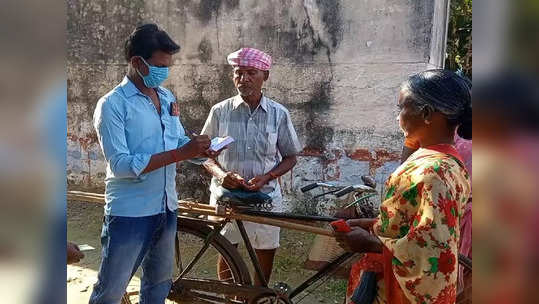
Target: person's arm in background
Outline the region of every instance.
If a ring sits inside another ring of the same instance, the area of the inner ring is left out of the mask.
[[[94,124],[100,144],[102,148],[106,161],[110,164],[110,169],[116,177],[137,177],[141,174],[150,172],[173,163],[199,156],[203,156],[210,144],[210,139],[206,136],[197,136],[180,148],[167,151],[155,154],[137,153],[134,154],[129,151],[125,135],[125,126],[121,110],[116,107],[114,103],[110,102],[103,102],[103,100],[98,103],[94,116]]]
[[[68,241],[67,244],[67,264],[71,264],[78,263],[81,259],[85,257],[85,256],[76,244]]]

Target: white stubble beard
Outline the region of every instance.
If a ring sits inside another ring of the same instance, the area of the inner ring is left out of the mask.
[[[246,97],[250,96],[254,94],[254,90],[250,88],[246,90],[247,89],[243,89],[243,92],[241,89],[237,88],[237,91],[239,95]]]

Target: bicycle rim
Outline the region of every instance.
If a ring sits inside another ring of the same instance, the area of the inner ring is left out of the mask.
[[[191,270],[182,277],[182,279],[203,279],[213,281],[250,285],[251,279],[248,269],[236,248],[227,240],[219,234],[214,236],[209,246],[201,257],[193,266]],[[179,256],[180,254],[180,272],[187,267],[203,247],[207,238],[214,230],[205,224],[192,219],[178,218]],[[217,260],[220,255],[229,267],[229,273],[223,273],[219,276],[217,272]],[[222,298],[224,303],[225,297],[221,294],[202,292],[210,298]],[[184,301],[175,303],[192,303],[193,299],[187,299]],[[227,280],[221,280],[227,274],[231,278]],[[181,285],[181,278],[174,283]],[[219,304],[219,301],[214,302]]]

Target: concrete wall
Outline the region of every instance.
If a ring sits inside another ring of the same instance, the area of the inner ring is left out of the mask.
[[[173,91],[181,103],[181,120],[191,132],[200,131],[211,105],[235,94],[231,76],[231,68],[226,64],[225,55],[243,46],[257,47],[272,55],[274,64],[264,93],[285,105],[290,111],[301,141],[305,148],[295,169],[281,179],[288,202],[295,204],[302,199],[297,188],[313,180],[358,181],[361,174],[373,174],[380,184],[397,165],[402,139],[396,120],[396,98],[398,86],[409,74],[442,64],[447,20],[448,0],[263,0],[194,0],[190,1],[126,0],[68,0],[68,158],[67,171],[68,185],[72,188],[95,190],[103,189],[104,169],[103,159],[92,125],[91,118],[97,100],[120,81],[127,69],[123,55],[123,42],[136,24],[144,20],[159,23],[182,47],[165,85]],[[201,169],[189,164],[181,164],[178,169],[178,187],[182,197],[207,197],[208,175]]]

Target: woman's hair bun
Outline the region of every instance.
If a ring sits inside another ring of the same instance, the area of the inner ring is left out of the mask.
[[[459,125],[457,130],[457,134],[461,137],[468,140],[472,139],[472,107],[470,103],[463,111],[460,117],[459,121]]]

